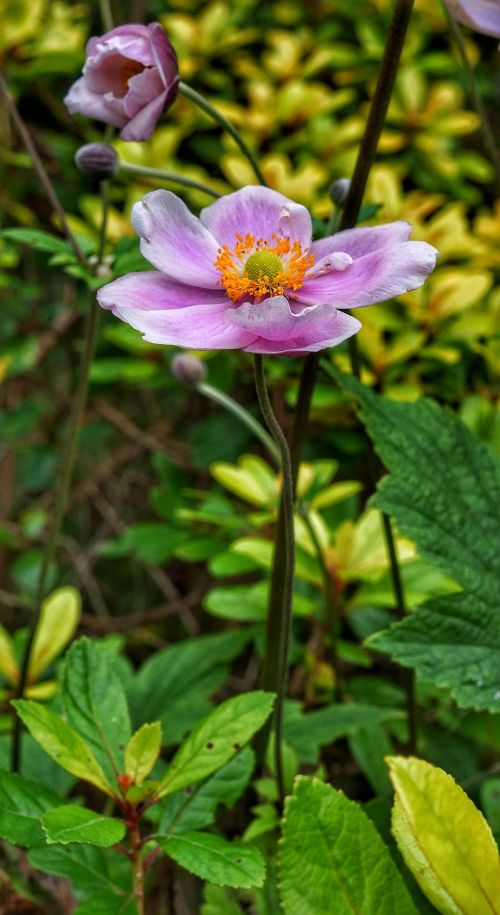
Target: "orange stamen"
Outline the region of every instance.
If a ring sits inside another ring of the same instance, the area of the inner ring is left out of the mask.
[[[299,241],[292,242],[288,237],[272,235],[271,241],[261,238],[257,239],[250,233],[243,235],[237,233],[233,250],[226,246],[220,247],[215,264],[221,275],[221,283],[224,287],[229,298],[236,302],[243,297],[259,299],[270,296],[283,295],[287,290],[296,291],[302,287],[307,270],[314,265],[314,255],[307,249],[303,250]],[[245,273],[245,265],[250,257],[260,252],[270,252],[282,261],[283,270],[271,277],[262,272],[258,278],[252,278]]]

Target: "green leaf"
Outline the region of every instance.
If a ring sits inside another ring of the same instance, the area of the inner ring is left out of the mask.
[[[286,915],[392,915],[419,915],[387,849],[372,823],[357,804],[349,800],[340,792],[313,778],[300,776],[296,779],[293,796],[286,800],[279,866],[281,899]]]
[[[489,823],[494,833],[497,837],[497,842],[500,835],[500,778],[497,777],[488,779],[481,784],[480,794],[481,798],[481,804],[484,810]]]
[[[29,700],[14,700],[12,704],[33,737],[51,758],[55,760],[60,766],[78,778],[89,782],[108,794],[113,795],[112,790],[102,769],[85,742],[73,728],[43,705]]]
[[[490,828],[482,815],[465,793],[448,774],[427,762],[414,758],[391,757],[388,761],[396,796],[393,811],[393,833],[405,861],[426,896],[442,915],[494,915],[500,911],[500,858]]]
[[[465,592],[430,600],[406,619],[370,639],[371,646],[390,655],[400,663],[415,668],[422,677],[440,686],[448,687],[458,703],[480,709],[498,710],[500,706],[498,667],[500,663],[500,551],[498,547],[498,531],[500,519],[500,462],[486,446],[479,442],[458,417],[429,400],[407,403],[396,402],[377,395],[357,381],[334,372],[344,387],[353,392],[362,405],[362,416],[377,450],[390,473],[382,478],[372,503],[395,517],[399,529],[416,542],[420,554],[460,583]]]
[[[287,702],[285,706],[284,723],[284,739],[296,752],[301,762],[317,765],[319,747],[332,743],[340,738],[357,733],[362,728],[382,723],[385,721],[403,719],[405,714],[398,709],[384,708],[362,703],[333,704],[329,707],[310,712],[304,713],[298,703]]]
[[[28,228],[7,228],[0,232],[1,236],[13,241],[25,244],[37,250],[52,253],[63,253],[73,255],[72,259],[74,260],[74,255],[71,247],[67,241],[40,230]]]
[[[111,782],[115,771],[123,772],[123,749],[131,735],[130,719],[124,690],[113,667],[113,659],[106,644],[83,638],[73,644],[65,656],[61,679],[63,701],[68,721],[86,741]]]
[[[128,899],[109,892],[104,891],[92,895],[90,899],[74,911],[73,915],[137,915],[137,908],[135,900]]]
[[[260,691],[256,691],[234,697],[224,702],[211,712],[193,731],[185,740],[175,755],[165,775],[161,781],[157,793],[159,798],[177,791],[206,777],[229,761],[250,739],[269,717],[274,701],[274,695]]]
[[[42,818],[42,826],[49,844],[61,844],[80,843],[103,847],[109,847],[121,841],[125,835],[126,827],[123,821],[99,814],[76,805],[64,805],[48,811]]]
[[[246,747],[221,768],[204,781],[190,788],[171,794],[152,808],[151,813],[155,818],[159,817],[157,833],[162,835],[175,834],[196,830],[212,824],[215,820],[218,806],[223,803],[228,808],[234,804],[249,782],[254,768],[254,755],[250,748]]]
[[[233,897],[231,890],[207,884],[204,888],[204,901],[201,907],[200,915],[242,915],[242,909]]]
[[[228,886],[244,888],[262,886],[265,874],[265,866],[263,858],[259,850],[253,846],[232,843],[216,835],[199,832],[189,832],[181,835],[158,839],[159,844],[168,856],[172,858],[187,870],[199,877],[219,886]]]
[[[14,844],[26,847],[40,847],[46,845],[46,839],[41,824],[41,816],[51,808],[60,805],[61,798],[37,783],[18,774],[0,770],[0,837]]]
[[[252,637],[252,633],[248,630],[213,635],[182,641],[155,654],[144,664],[136,676],[128,694],[133,723],[138,726],[147,721],[160,720],[167,745],[177,743],[211,708],[209,696],[217,690],[227,678],[229,662],[239,654]]]
[[[36,681],[45,668],[58,656],[74,634],[80,618],[81,600],[79,593],[73,587],[62,587],[50,594],[42,603],[40,616],[37,626],[30,658],[29,675],[30,682]]]
[[[135,784],[139,785],[143,783],[153,768],[160,754],[162,738],[162,730],[160,722],[155,722],[144,725],[136,731],[130,739],[125,750],[125,771],[132,779]]]
[[[31,850],[28,855],[31,865],[48,874],[68,878],[79,892],[79,897],[84,899],[98,893],[106,893],[122,897],[121,902],[125,902],[125,898],[132,893],[130,861],[115,852],[93,846],[76,844],[67,846],[57,845]]]

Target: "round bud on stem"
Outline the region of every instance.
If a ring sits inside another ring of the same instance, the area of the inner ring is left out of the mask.
[[[103,143],[89,143],[79,148],[74,157],[75,163],[79,170],[88,177],[98,180],[102,180],[112,178],[117,174],[119,167],[119,158],[117,153],[110,145]]]
[[[178,354],[173,359],[171,363],[171,369],[172,373],[179,383],[187,387],[195,387],[205,381],[207,374],[207,369],[203,362],[197,357],[187,354]]]
[[[332,184],[329,192],[332,200],[336,206],[342,206],[346,201],[351,185],[350,179],[346,178],[340,178]]]

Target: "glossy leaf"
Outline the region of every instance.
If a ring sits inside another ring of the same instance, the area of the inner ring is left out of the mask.
[[[165,796],[203,779],[221,767],[239,751],[261,727],[270,715],[274,700],[274,695],[261,691],[256,691],[231,698],[221,704],[204,719],[185,740],[175,755],[157,791],[158,798]]]
[[[265,866],[263,858],[259,850],[253,846],[229,842],[221,837],[213,834],[200,832],[189,832],[184,834],[159,839],[159,844],[168,856],[172,858],[187,870],[199,877],[216,885],[248,888],[263,885],[265,873]]]
[[[122,820],[104,816],[76,805],[63,805],[49,811],[42,817],[42,826],[49,844],[61,844],[80,843],[104,847],[110,847],[123,839],[127,828]]]
[[[85,742],[73,728],[46,707],[30,700],[16,700],[11,703],[34,738],[51,758],[74,776],[89,782],[108,794],[112,794],[112,790],[102,769]]]
[[[393,833],[406,863],[426,896],[442,915],[497,915],[500,911],[500,860],[498,850],[487,822],[465,793],[447,773],[425,761],[414,758],[390,757],[388,761],[396,796],[393,811]]]
[[[140,785],[149,775],[159,756],[162,740],[162,730],[160,722],[145,724],[132,735],[125,749],[125,771],[132,779],[134,783]]]
[[[43,671],[61,652],[68,643],[74,634],[79,622],[81,607],[81,599],[77,590],[71,587],[64,587],[58,589],[43,601],[39,620],[36,630],[31,655],[29,670],[29,681],[34,682]]]
[[[314,778],[299,776],[296,780],[293,795],[286,800],[279,866],[280,891],[283,908],[287,915],[399,915],[419,915],[387,849],[374,826],[359,806],[340,792]]]

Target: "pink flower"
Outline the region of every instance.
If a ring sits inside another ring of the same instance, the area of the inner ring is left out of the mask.
[[[159,22],[147,26],[140,24],[131,24],[120,26],[100,37],[93,37],[87,42],[86,59],[82,77],[73,84],[64,100],[70,114],[79,113],[122,129],[120,135],[123,140],[142,141],[150,137],[162,112],[175,98],[179,80],[176,54]]]
[[[295,355],[335,346],[358,331],[362,324],[343,310],[377,303],[421,286],[435,266],[437,251],[425,242],[408,241],[412,227],[403,221],[377,227],[353,229],[313,242],[311,220],[308,210],[267,187],[249,186],[219,199],[195,217],[175,194],[164,190],[153,191],[133,207],[132,224],[141,238],[141,251],[157,270],[131,273],[99,289],[98,303],[141,332],[147,341],[196,349],[243,349],[251,352]]]
[[[472,29],[490,36],[500,38],[500,0],[445,0],[450,11],[458,21]]]

